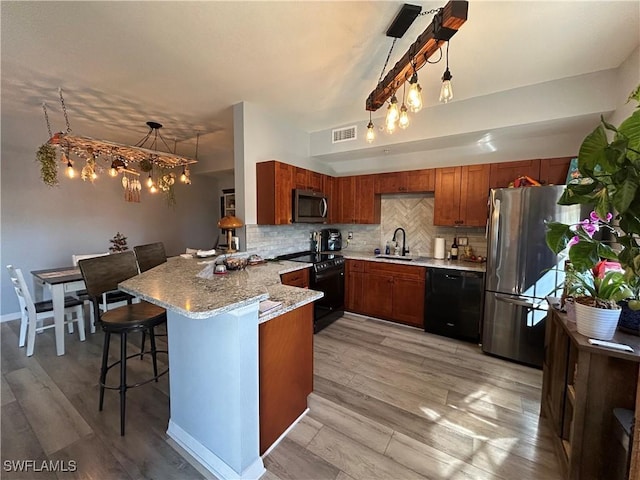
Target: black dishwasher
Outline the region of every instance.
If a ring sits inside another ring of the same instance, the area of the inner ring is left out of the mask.
[[[480,329],[483,312],[484,288],[484,272],[436,268],[427,268],[425,314],[424,322],[425,331],[428,332],[478,343],[480,338]]]

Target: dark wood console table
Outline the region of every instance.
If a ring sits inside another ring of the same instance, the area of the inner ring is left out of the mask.
[[[615,442],[613,434],[614,422],[613,408],[623,408],[640,412],[640,338],[617,331],[612,341],[629,345],[634,349],[633,353],[594,346],[588,343],[588,338],[576,332],[576,323],[568,321],[565,314],[550,308],[546,323],[545,352],[541,406],[541,415],[548,418],[556,436],[555,447],[568,479],[578,479],[582,480],[608,478],[618,466],[613,464]],[[634,440],[631,449],[629,480],[640,479],[640,415],[636,415]]]

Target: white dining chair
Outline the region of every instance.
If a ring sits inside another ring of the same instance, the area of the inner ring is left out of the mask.
[[[121,291],[103,293],[100,308],[102,312],[125,305],[131,302],[137,302],[137,300],[132,300],[133,297]],[[95,320],[93,308],[91,308],[91,302],[86,291],[87,290],[76,292],[77,297],[85,302],[85,309],[89,309],[90,321],[90,333],[95,333]],[[72,254],[72,262],[73,266],[78,266],[78,261],[84,259],[106,256],[110,254],[108,251],[104,253],[82,254]]]
[[[32,298],[20,269],[16,269],[11,265],[7,265],[7,269],[19,301],[21,313],[21,321],[19,339],[19,347],[23,347],[26,339],[27,349],[26,356],[32,356],[34,351],[36,334],[41,332],[47,329],[56,327],[54,323],[45,326],[44,319],[53,317],[53,306],[52,301],[48,301],[34,302]],[[77,322],[80,341],[85,341],[84,317],[83,308],[84,302],[74,297],[67,296],[65,299],[65,324]],[[64,336],[60,339],[56,334],[56,344],[61,341],[64,342]]]

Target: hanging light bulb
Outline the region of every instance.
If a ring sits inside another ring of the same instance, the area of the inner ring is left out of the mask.
[[[146,182],[147,187],[151,188],[153,185],[153,180],[151,174],[151,172],[149,172],[149,174],[148,178]]]
[[[440,102],[446,103],[453,98],[453,93],[452,86],[451,82],[452,76],[448,68],[447,68],[442,77],[442,81],[443,81],[439,98]]]
[[[66,175],[70,178],[74,178],[76,174],[75,170],[70,160],[68,159],[67,158],[67,162]]]
[[[446,61],[446,69],[442,77],[442,81],[443,81],[440,94],[439,101],[445,103],[449,102],[453,97],[453,91],[451,82],[452,76],[449,70],[448,60],[449,42],[447,42]]]
[[[109,171],[109,175],[112,177],[116,177],[118,174],[117,166],[114,160],[112,163]]]
[[[406,81],[403,85],[403,95],[402,99],[403,99],[398,122],[400,128],[405,129],[409,126],[409,117],[407,111],[407,107],[405,104],[405,97]]]
[[[182,173],[180,179],[180,180],[182,183],[186,183],[187,177],[184,165],[182,171]]]
[[[156,193],[158,191],[157,188],[153,182],[150,187],[150,192],[152,193]]]
[[[371,118],[371,110],[370,113],[370,120],[367,126],[367,128],[366,139],[367,143],[372,143],[375,139],[375,128]]]
[[[422,102],[421,87],[418,82],[417,72],[414,72],[409,82],[410,85],[407,97],[407,102],[412,113],[416,113],[420,111],[422,107]]]
[[[398,102],[395,94],[391,97],[387,111],[386,120],[385,120],[387,124],[394,123],[398,120],[399,116]]]
[[[94,170],[91,175],[91,181],[95,180],[98,177],[96,172]]]
[[[405,129],[409,126],[410,120],[409,122],[408,110],[405,104],[403,103],[400,110],[400,115],[398,123],[400,128]]]

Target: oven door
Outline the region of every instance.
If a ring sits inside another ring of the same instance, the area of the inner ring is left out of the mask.
[[[345,280],[344,269],[344,265],[339,267],[331,268],[324,271],[312,274],[310,289],[321,291],[324,293],[324,297],[316,301],[314,305],[314,332],[317,332],[339,318],[344,314],[344,284]]]

